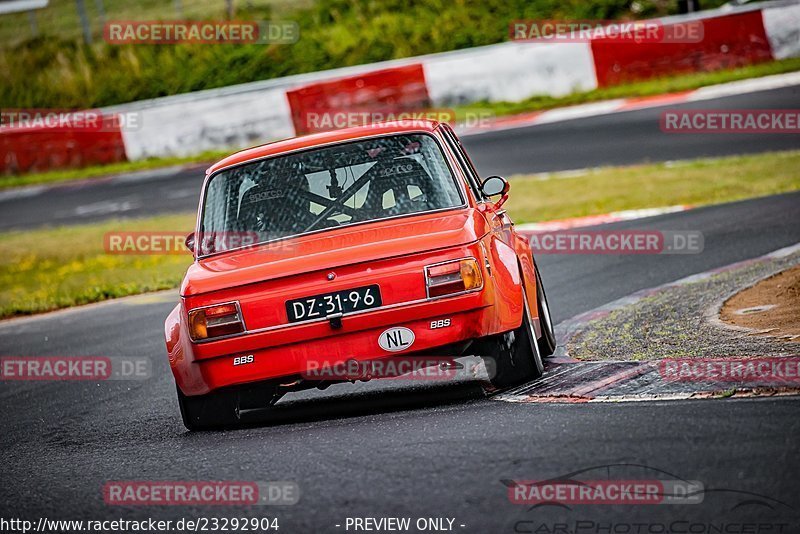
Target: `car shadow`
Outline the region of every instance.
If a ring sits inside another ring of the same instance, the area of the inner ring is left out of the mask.
[[[241,415],[241,423],[234,428],[249,428],[313,422],[360,417],[401,411],[414,410],[462,403],[485,398],[488,394],[479,380],[442,385],[420,387],[415,385],[365,391],[355,391],[339,393],[335,395],[321,395],[321,391],[308,398],[292,398],[288,395],[281,402],[266,410],[249,410]]]

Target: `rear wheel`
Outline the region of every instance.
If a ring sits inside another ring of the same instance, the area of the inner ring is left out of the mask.
[[[205,430],[235,425],[240,422],[237,396],[234,392],[220,391],[198,396],[186,396],[178,388],[178,401],[184,425],[190,430]]]
[[[490,379],[493,386],[503,388],[517,385],[532,380],[541,376],[544,368],[531,318],[526,295],[523,287],[523,297],[524,307],[522,324],[516,329],[501,336],[493,355],[494,361],[494,372]]]
[[[178,400],[184,424],[189,430],[205,430],[237,426],[243,422],[252,423],[260,423],[269,422],[273,414],[274,404],[287,392],[280,388],[278,382],[260,382],[214,391],[205,395],[195,396],[185,396],[178,387]]]
[[[549,357],[554,353],[557,346],[557,343],[545,291],[543,285],[537,266],[534,263],[537,288],[537,306],[538,310],[540,327],[542,334],[538,341],[539,350],[542,357]]]

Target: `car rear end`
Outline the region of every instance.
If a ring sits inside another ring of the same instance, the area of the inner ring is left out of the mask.
[[[194,338],[182,365],[192,369],[194,392],[184,385],[184,393],[196,394],[232,385],[275,379],[288,383],[300,378],[314,379],[314,373],[352,360],[365,361],[402,355],[432,355],[461,356],[454,352],[466,347],[468,342],[493,330],[493,315],[484,311],[493,303],[492,286],[486,283],[487,274],[479,259],[481,249],[475,244],[344,266],[335,270],[335,279],[329,280],[330,271],[326,269],[186,298],[181,302],[186,314],[188,330]],[[347,313],[336,312],[316,317],[290,318],[291,302],[307,303],[311,296],[355,297],[356,293],[376,304]],[[392,327],[404,327],[413,333],[409,336],[381,341],[381,334]],[[206,310],[219,314],[205,319],[210,324],[225,324],[222,328],[206,328],[197,316]]]

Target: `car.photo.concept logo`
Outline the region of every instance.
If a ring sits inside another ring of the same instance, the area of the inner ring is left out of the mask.
[[[550,478],[535,480],[501,479],[510,503],[518,506],[521,513],[517,515],[511,531],[520,534],[772,534],[788,534],[792,531],[781,514],[795,510],[784,501],[743,488],[711,486],[704,481],[684,478],[663,469],[635,463],[613,463],[594,465]],[[757,520],[752,514],[755,510],[769,514]]]

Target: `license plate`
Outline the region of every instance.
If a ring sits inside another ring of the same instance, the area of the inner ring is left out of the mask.
[[[356,288],[312,296],[286,301],[286,308],[289,322],[294,322],[325,318],[326,316],[340,313],[344,314],[379,307],[382,303],[379,285],[370,285]]]

